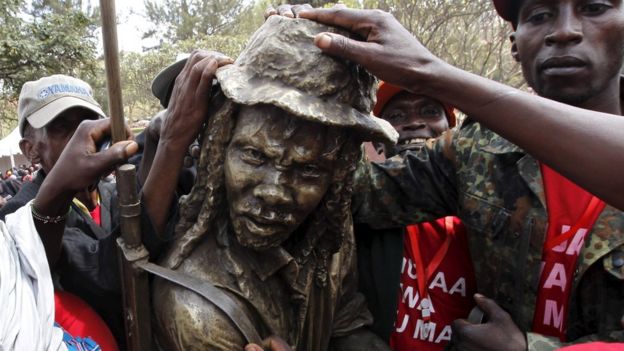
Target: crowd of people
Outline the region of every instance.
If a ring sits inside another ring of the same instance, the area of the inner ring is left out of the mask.
[[[340,5],[326,9],[284,5],[267,11],[267,20],[236,61],[217,52],[199,51],[165,69],[153,80],[152,89],[164,108],[141,135],[102,148],[111,126],[87,82],[58,74],[24,84],[18,106],[21,151],[39,170],[24,169],[25,182],[0,209],[0,262],[0,350],[122,350],[127,348],[116,242],[120,232],[115,184],[104,179],[115,166],[128,160],[138,167],[143,242],[152,259],[176,277],[192,276],[214,285],[218,299],[178,285],[174,279],[154,278],[152,296],[155,345],[164,350],[498,350],[624,350],[624,185],[617,175],[624,162],[621,71],[624,60],[624,5],[621,1],[551,0],[493,0],[493,5],[512,30],[510,50],[535,95],[462,71],[434,56],[389,14],[378,10],[353,10]],[[458,124],[456,111],[468,116]]]
[[[32,164],[29,166],[23,164],[16,167],[13,167],[0,174],[0,198],[0,207],[20,190],[23,183],[32,181],[34,174],[41,167],[37,164]]]

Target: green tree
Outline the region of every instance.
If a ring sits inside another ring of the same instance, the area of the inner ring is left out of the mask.
[[[227,29],[233,22],[245,7],[244,2],[240,0],[213,0],[209,1],[197,0],[167,0],[161,1],[145,0],[146,16],[154,26],[144,34],[144,37],[162,37],[170,43],[199,37],[205,35],[211,35],[220,33]]]
[[[500,19],[494,10],[491,0],[366,0],[365,5],[369,7],[376,7],[391,13],[430,50],[435,54],[450,63],[467,71],[518,87],[523,87],[524,83],[519,66],[511,58],[508,37],[512,30],[509,24]]]
[[[93,77],[97,70],[96,59],[96,39],[93,31],[94,27],[92,19],[85,13],[71,8],[58,13],[51,11],[42,18],[31,16],[29,10],[34,11],[32,7],[27,7],[24,0],[0,0],[1,9],[0,14],[0,96],[2,100],[1,107],[7,107],[15,105],[19,91],[24,82],[37,79],[43,76],[62,73],[79,77]],[[16,109],[4,108],[0,111],[0,128],[5,132],[16,125],[17,120]]]

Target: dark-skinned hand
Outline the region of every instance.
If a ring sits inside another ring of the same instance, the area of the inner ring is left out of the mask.
[[[249,344],[245,346],[244,350],[247,351],[292,351],[292,348],[284,340],[276,336],[272,336],[262,341],[262,346],[255,344]]]
[[[55,165],[45,178],[32,205],[40,215],[54,217],[66,214],[73,198],[78,193],[98,182],[101,177],[110,173],[116,166],[121,164],[138,150],[138,145],[133,141],[130,129],[126,125],[126,134],[127,140],[115,143],[108,149],[98,152],[96,145],[105,138],[111,136],[110,125],[110,119],[102,119],[98,120],[86,120],[81,123],[64,149]],[[35,219],[36,227],[42,239],[50,265],[55,263],[59,253],[64,226],[64,222],[56,223],[45,223]]]
[[[328,54],[354,61],[363,66],[380,79],[403,88],[414,93],[425,93],[419,90],[447,65],[429,51],[389,13],[379,10],[359,10],[347,8],[343,5],[337,5],[328,9],[316,9],[303,5],[281,5],[277,10],[271,9],[266,11],[265,16],[276,15],[305,18],[329,25],[346,29],[353,34],[350,38],[334,33],[320,33],[315,38],[315,44],[322,50]]]
[[[184,160],[189,147],[196,138],[208,115],[209,109],[209,103],[213,80],[217,69],[233,62],[231,58],[217,52],[195,51],[190,56],[181,72],[176,79],[167,110],[160,128],[160,135],[157,149],[143,188],[143,204],[152,221],[156,233],[160,235],[164,232],[171,204],[178,182],[180,171],[184,165]]]
[[[208,104],[215,72],[220,67],[233,63],[232,59],[220,53],[216,52],[197,50],[192,53],[181,72],[176,79],[165,118],[163,120],[160,129],[160,142],[172,143],[186,151],[196,137],[208,113]]]
[[[452,338],[451,342],[454,350],[469,351],[496,351],[500,350],[515,351],[526,351],[527,347],[525,334],[515,325],[509,314],[505,311],[492,300],[480,294],[475,294],[474,298],[478,307],[482,309],[486,316],[487,322],[482,324],[473,324],[464,319],[460,319],[453,322],[452,327]]]

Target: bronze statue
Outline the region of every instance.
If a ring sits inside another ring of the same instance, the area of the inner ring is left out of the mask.
[[[196,184],[190,194],[180,201],[180,220],[176,228],[176,238],[160,264],[211,283],[231,298],[239,311],[252,321],[261,337],[279,335],[297,350],[365,350],[388,349],[386,345],[366,328],[372,321],[357,287],[354,241],[350,208],[353,172],[361,155],[360,145],[363,140],[394,141],[397,135],[389,124],[370,115],[374,99],[375,79],[359,66],[323,55],[313,44],[314,34],[335,29],[306,20],[272,16],[254,35],[235,63],[216,71],[220,89],[210,100],[211,112],[203,136]],[[194,292],[158,278],[152,287],[157,340],[164,350],[242,350],[246,343],[245,336],[219,307]]]

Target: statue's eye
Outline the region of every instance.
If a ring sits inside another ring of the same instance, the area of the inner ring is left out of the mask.
[[[322,171],[321,170],[317,165],[311,164],[307,164],[302,167],[301,171],[301,175],[304,177],[309,178],[317,178],[321,175]]]
[[[241,159],[245,162],[255,165],[260,165],[264,163],[266,159],[266,158],[265,154],[258,150],[252,147],[244,147],[246,148],[242,149],[241,155]]]

